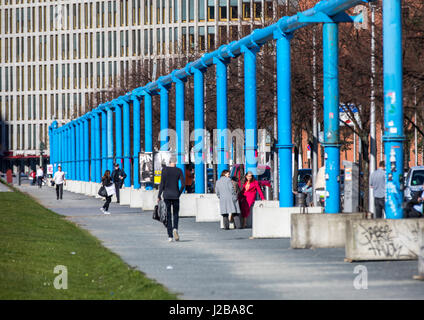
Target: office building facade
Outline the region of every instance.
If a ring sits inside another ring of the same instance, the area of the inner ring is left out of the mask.
[[[94,95],[99,94],[116,85],[120,75],[142,61],[171,60],[185,55],[213,50],[219,41],[229,41],[252,28],[262,26],[268,20],[275,18],[276,1],[252,0],[101,0],[94,1],[80,0],[53,1],[43,0],[0,0],[0,140],[1,172],[12,166],[15,172],[19,163],[23,162],[27,170],[40,160],[40,147],[44,149],[44,165],[49,155],[48,126],[56,119],[60,125],[87,112],[95,99]],[[168,70],[157,70],[157,76]]]

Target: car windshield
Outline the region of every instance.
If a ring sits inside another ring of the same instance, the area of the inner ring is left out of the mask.
[[[411,186],[414,186],[423,185],[424,181],[424,170],[414,170],[413,173],[411,181]]]

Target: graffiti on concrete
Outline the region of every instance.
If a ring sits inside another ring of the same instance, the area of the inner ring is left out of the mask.
[[[361,223],[360,226],[363,230],[362,235],[364,240],[361,245],[367,246],[369,251],[370,251],[376,256],[385,256],[393,258],[400,258],[401,253],[403,246],[395,241],[395,238],[393,234],[393,231],[388,224],[382,225],[365,227]]]

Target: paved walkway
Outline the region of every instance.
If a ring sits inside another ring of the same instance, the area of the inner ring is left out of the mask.
[[[249,240],[251,229],[225,231],[220,229],[218,223],[196,223],[194,218],[180,218],[180,231],[181,241],[168,243],[166,231],[162,224],[151,219],[151,211],[146,212],[112,203],[110,209],[111,215],[103,215],[99,209],[103,203],[102,200],[65,191],[63,200],[56,201],[54,188],[45,187],[40,188],[22,184],[19,189],[30,194],[46,207],[62,215],[86,229],[102,241],[104,245],[122,257],[129,265],[134,266],[172,291],[180,294],[181,299],[265,299],[269,300],[278,299],[424,299],[424,283],[412,280],[412,276],[417,273],[417,261],[344,263],[344,249],[290,250],[290,239],[259,239]],[[368,273],[368,290],[355,290],[353,283],[355,278],[354,267],[360,264],[366,266]]]

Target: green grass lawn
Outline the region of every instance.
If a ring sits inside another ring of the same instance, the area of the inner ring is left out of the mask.
[[[118,256],[102,246],[99,240],[62,217],[43,207],[28,196],[18,192],[0,192],[0,299],[177,299],[176,295],[170,293],[161,285],[147,278],[139,271],[133,269],[121,260]],[[63,276],[62,272],[55,274],[53,269],[58,265],[66,266],[68,274],[68,288],[59,290],[54,287],[55,277]]]

